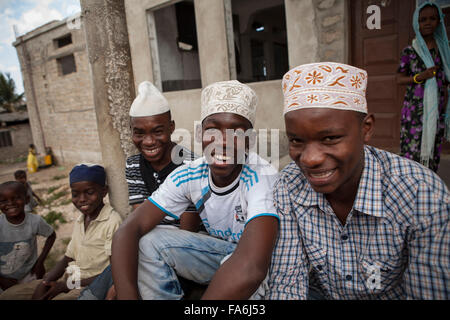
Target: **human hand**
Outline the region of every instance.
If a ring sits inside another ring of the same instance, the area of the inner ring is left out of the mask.
[[[46,287],[46,292],[38,299],[43,300],[50,300],[57,296],[57,295],[61,293],[65,293],[69,292],[69,290],[66,285],[65,281],[47,281],[43,280],[42,284]]]
[[[117,298],[115,287],[113,284],[110,289],[109,289],[105,298],[105,300],[116,300]]]
[[[438,69],[436,66],[434,66],[432,67],[427,69],[419,74],[416,78],[416,80],[421,81],[422,81],[435,77]]]

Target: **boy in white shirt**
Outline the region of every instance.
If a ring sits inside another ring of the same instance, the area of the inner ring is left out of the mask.
[[[277,177],[277,171],[256,154],[247,152],[249,145],[248,137],[239,140],[239,133],[253,129],[257,99],[253,90],[237,81],[226,81],[210,85],[202,91],[202,124],[201,132],[204,157],[175,169],[155,193],[129,216],[114,236],[112,251],[112,271],[118,299],[182,299],[183,293],[176,275],[203,284],[209,284],[203,299],[248,299],[254,294],[267,274],[278,229],[278,218],[273,202],[272,189]],[[191,202],[195,204],[204,225],[211,236],[185,231],[154,228],[167,215],[178,219]],[[230,128],[233,134],[228,135]]]

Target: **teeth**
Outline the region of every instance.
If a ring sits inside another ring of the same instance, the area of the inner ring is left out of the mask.
[[[161,148],[158,148],[154,149],[145,149],[144,151],[147,153],[152,154],[157,153],[160,149]]]
[[[218,154],[215,154],[214,157],[217,160],[222,161],[226,161],[231,159],[231,157]]]
[[[310,176],[314,178],[327,178],[333,174],[334,172],[334,170],[329,170],[331,171],[327,171],[320,173],[318,173],[314,174],[310,173]]]

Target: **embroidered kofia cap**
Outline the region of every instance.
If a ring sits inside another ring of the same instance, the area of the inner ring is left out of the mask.
[[[249,120],[254,127],[257,103],[257,97],[255,92],[250,87],[235,80],[227,81],[214,83],[203,89],[201,97],[201,122],[208,116],[213,114],[225,112],[237,114]]]
[[[151,82],[147,81],[143,81],[138,88],[138,95],[133,102],[130,109],[129,114],[132,117],[143,117],[152,116],[164,113],[170,111],[169,104],[165,97],[162,94]]]
[[[366,89],[368,76],[366,71],[349,65],[331,62],[321,62],[302,65],[292,69],[284,75],[282,83],[282,88],[284,96],[284,114],[291,111],[308,108],[328,108],[346,110],[351,110],[364,113],[367,113]]]

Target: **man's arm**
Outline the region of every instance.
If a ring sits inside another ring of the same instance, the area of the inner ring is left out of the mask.
[[[198,212],[186,211],[181,215],[180,222],[180,228],[181,230],[185,230],[193,232],[197,232],[199,229],[201,222],[200,216],[199,216]]]
[[[180,228],[181,230],[185,230],[193,232],[198,232],[201,222],[198,212],[190,211],[186,211],[181,215],[180,222]],[[142,203],[138,203],[140,204],[133,204],[132,206],[133,210],[134,210],[139,207]]]
[[[3,290],[5,290],[12,286],[17,284],[17,280],[16,279],[1,277],[0,275],[0,288]]]
[[[50,299],[55,296],[59,293],[68,291],[67,285],[63,282],[57,282],[58,279],[62,277],[65,272],[66,268],[71,261],[75,261],[73,259],[66,256],[64,256],[44,277],[42,282],[38,286],[35,290],[32,297],[33,300],[43,300]]]
[[[280,221],[279,236],[273,252],[271,265],[269,275],[268,291],[264,299],[277,300],[306,300],[308,295],[309,275],[309,265],[306,252],[303,244],[297,217],[295,213],[296,211],[290,204],[290,195],[283,181],[279,181],[274,188],[274,195],[275,205]]]
[[[446,300],[450,299],[449,286],[450,288],[450,222],[449,217],[450,207],[448,203],[443,203],[440,212],[429,213],[429,220],[421,219],[422,221],[414,229],[411,237],[408,242],[408,249],[409,257],[407,266],[404,277],[407,299],[413,299],[426,300],[430,299],[437,300]]]
[[[231,256],[219,269],[214,276],[202,299],[248,299],[257,289],[266,276],[270,264],[272,252],[276,241],[278,230],[278,219],[269,215],[255,218],[248,223],[236,248]]]
[[[40,279],[44,276],[45,270],[44,266],[44,262],[47,256],[55,241],[56,237],[56,233],[54,231],[46,240],[42,251],[31,271],[32,274],[36,274],[37,278]]]
[[[147,200],[130,214],[115,233],[113,237],[111,263],[112,261],[112,274],[118,299],[139,299],[137,284],[138,254],[138,247],[140,238],[151,230],[163,220],[166,214],[148,200]]]
[[[39,196],[35,193],[34,192],[33,190],[32,192],[32,196],[33,196],[37,199],[39,203],[43,203],[42,202]]]

